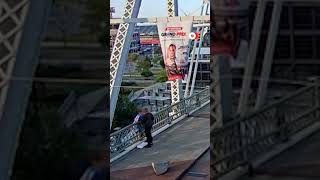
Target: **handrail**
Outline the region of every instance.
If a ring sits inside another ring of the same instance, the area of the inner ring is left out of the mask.
[[[309,85],[310,86],[303,87],[296,91],[280,99],[274,101],[269,104],[268,104],[257,110],[252,112],[250,112],[245,116],[240,118],[238,117],[234,117],[234,120],[220,128],[215,129],[215,130],[213,133],[214,136],[217,133],[221,133],[219,132],[224,130],[224,129],[239,123],[240,122],[251,118],[254,116],[258,115],[263,112],[278,105],[279,104],[289,100],[301,94],[302,93],[311,89],[314,88],[313,86]]]
[[[163,128],[169,124],[171,124],[178,119],[181,118],[190,112],[200,107],[204,104],[209,102],[210,98],[209,87],[187,98],[182,100],[179,102],[172,105],[161,110],[155,114],[155,120],[152,131],[153,132],[157,131]],[[144,133],[140,131],[136,124],[131,124],[115,132],[110,135],[110,154],[111,158],[117,156],[127,148],[144,139]]]
[[[302,88],[272,103],[267,105],[256,111],[250,113],[243,117],[238,117],[221,128],[211,129],[211,153],[214,160],[211,166],[211,172],[214,178],[218,178],[230,172],[241,164],[245,164],[267,150],[277,145],[286,141],[295,134],[317,122],[320,114],[319,111],[320,100],[319,93],[319,85],[313,84]]]

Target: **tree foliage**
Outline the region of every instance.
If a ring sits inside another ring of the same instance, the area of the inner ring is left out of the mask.
[[[136,112],[136,107],[134,103],[130,102],[129,98],[125,95],[119,95],[119,96],[116,108],[113,122],[112,126],[113,128],[118,127],[124,127],[132,123],[132,120]]]
[[[167,81],[167,75],[165,70],[163,68],[162,70],[155,74],[155,80],[158,82],[163,82]]]
[[[154,56],[152,60],[152,63],[155,64],[159,64],[161,60],[162,59],[158,56]]]
[[[165,68],[165,64],[163,59],[161,59],[160,62],[161,67],[164,68]]]
[[[131,53],[128,55],[128,60],[132,62],[136,62],[139,58],[139,56],[137,54]]]
[[[137,68],[139,72],[140,72],[142,76],[147,77],[149,77],[153,75],[153,74],[150,70],[151,66],[152,68],[151,59],[147,56],[146,55],[145,59],[139,59],[139,61],[137,63]]]
[[[150,70],[145,70],[141,72],[141,75],[145,77],[150,77],[154,75]]]

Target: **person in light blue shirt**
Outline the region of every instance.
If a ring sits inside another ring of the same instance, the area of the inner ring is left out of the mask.
[[[143,131],[143,127],[141,123],[143,118],[143,112],[141,108],[139,108],[137,109],[138,113],[134,119],[133,125],[134,123],[138,129],[140,133]]]

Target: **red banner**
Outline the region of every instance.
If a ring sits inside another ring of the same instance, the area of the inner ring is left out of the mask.
[[[189,39],[189,35],[191,31],[192,27],[192,22],[186,21],[183,22],[179,21],[174,21],[170,22],[158,22],[158,29],[162,51],[163,56],[167,74],[168,80],[172,81],[178,79],[185,79],[188,72],[188,54],[189,46],[188,48]]]

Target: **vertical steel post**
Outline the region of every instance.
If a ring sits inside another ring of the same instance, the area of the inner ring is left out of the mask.
[[[182,97],[182,80],[180,79],[178,79],[174,81],[171,81],[171,98],[172,104],[179,102]],[[178,5],[177,0],[167,0],[167,12],[169,17],[178,16]]]
[[[115,42],[111,56],[110,63],[110,130],[111,128],[115,110],[122,80],[122,78],[129,51],[133,33],[135,25],[134,23],[122,23],[119,27],[115,41]],[[135,18],[138,16],[139,11],[142,0],[126,0],[125,5],[125,10],[122,18],[126,19]]]
[[[32,79],[38,61],[40,45],[51,6],[51,1],[35,0],[20,1],[2,0],[1,3],[4,11],[0,15],[0,25],[4,25],[7,20],[14,22],[5,25],[9,31],[0,33],[0,44],[9,50],[0,52],[2,53],[6,52],[9,54],[1,54],[0,83],[0,90],[1,96],[0,111],[2,115],[0,121],[0,142],[1,146],[0,161],[0,180],[9,180],[11,176],[20,134],[25,116],[30,94],[32,90],[32,81],[18,81],[13,78],[22,78]]]
[[[248,57],[246,63],[244,76],[243,80],[242,87],[238,109],[238,113],[242,116],[247,112],[248,101],[250,90],[251,83],[252,79],[252,75],[254,68],[255,65],[258,48],[262,26],[263,21],[264,19],[264,15],[266,7],[266,0],[259,0],[255,18],[253,26],[251,41],[249,46],[249,50]]]
[[[187,98],[189,96],[189,92],[191,77],[193,67],[194,63],[195,55],[195,51],[197,44],[197,43],[199,40],[200,39],[196,39],[195,41],[194,39],[194,42],[192,50],[193,50],[192,52],[191,59],[188,71],[188,75],[185,89],[184,98]],[[203,4],[201,8],[201,15],[203,15],[204,5],[206,4]],[[197,27],[197,31],[198,33],[201,27]],[[188,56],[189,58],[189,55]]]
[[[263,67],[260,78],[260,83],[255,108],[257,109],[261,107],[265,102],[267,97],[268,83],[270,76],[272,64],[273,63],[274,51],[279,28],[279,24],[282,10],[282,0],[278,0],[274,2],[274,4],[270,28],[269,30],[268,37],[265,54],[264,55]]]

